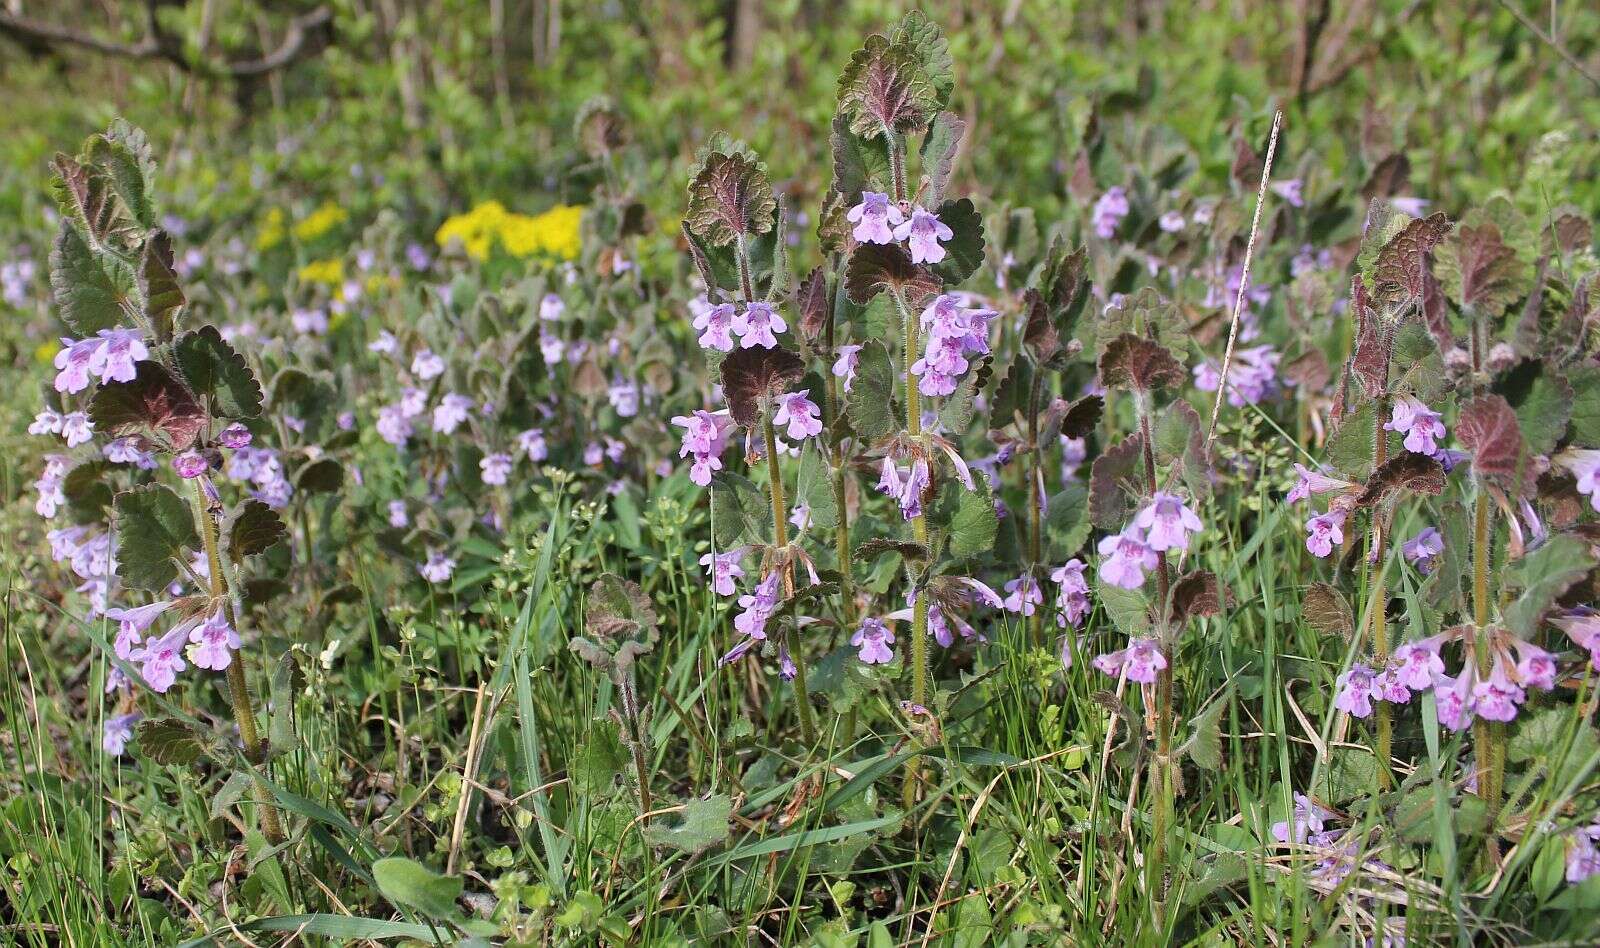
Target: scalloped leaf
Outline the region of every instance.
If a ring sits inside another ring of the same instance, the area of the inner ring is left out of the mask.
[[[690,231],[715,246],[725,246],[744,236],[764,234],[774,229],[777,206],[765,165],[749,154],[741,152],[730,154],[714,151],[706,157],[691,180],[689,187],[689,201],[685,222]]]
[[[1463,309],[1471,308],[1492,318],[1497,317],[1513,302],[1525,293],[1529,282],[1528,267],[1504,241],[1500,227],[1491,221],[1475,226],[1464,221],[1436,251],[1436,264],[1440,281],[1450,299]]]
[[[973,275],[983,265],[985,236],[982,218],[969,198],[946,201],[938,207],[936,215],[942,223],[951,228],[952,237],[942,244],[947,256],[932,269],[948,285],[960,284]]]
[[[335,493],[343,486],[344,474],[343,465],[334,458],[325,457],[305,463],[294,475],[295,490],[310,493]]]
[[[922,65],[929,82],[933,86],[939,108],[945,108],[954,89],[954,64],[948,42],[937,24],[920,11],[914,9],[905,14],[888,36],[892,44],[908,50]]]
[[[1372,299],[1396,309],[1416,305],[1422,298],[1430,253],[1450,233],[1451,223],[1442,212],[1429,217],[1413,220],[1385,244],[1379,252],[1372,271]]]
[[[235,419],[255,418],[261,412],[263,396],[260,384],[242,355],[223,339],[215,326],[206,325],[178,336],[173,348],[174,360],[192,390],[200,397],[209,399],[213,414]]]
[[[749,479],[728,470],[714,473],[711,488],[711,518],[713,535],[718,551],[726,551],[742,545],[767,543],[771,535],[771,507],[767,496]]]
[[[671,848],[687,854],[699,853],[726,840],[730,831],[729,823],[732,812],[732,799],[724,793],[702,799],[685,800],[682,812],[665,819],[659,818],[644,830],[645,839],[653,846]]]
[[[888,350],[881,341],[873,340],[864,345],[858,354],[856,377],[846,398],[846,411],[851,427],[864,441],[871,443],[888,435],[898,427],[894,396],[896,376]]]
[[[1374,472],[1354,501],[1358,507],[1371,507],[1383,502],[1392,494],[1405,491],[1433,496],[1442,494],[1446,475],[1440,462],[1422,454],[1406,452],[1389,460]]]
[[[178,311],[188,302],[178,281],[174,267],[174,254],[170,236],[165,230],[156,230],[143,247],[138,276],[138,286],[144,301],[144,314],[154,328],[157,340],[164,342],[172,337]]]
[[[847,209],[860,201],[862,192],[869,190],[888,194],[892,188],[892,174],[888,142],[881,136],[869,138],[862,137],[851,130],[846,116],[842,112],[833,119],[830,141],[833,162],[831,190],[842,197]]]
[[[853,55],[841,74],[838,83],[838,104],[841,113],[849,117],[849,130],[864,138],[880,137],[887,131],[903,134],[922,130],[940,106],[939,95],[917,50],[908,44],[894,44],[886,37],[875,33]]]
[[[1587,543],[1576,537],[1562,534],[1551,537],[1545,544],[1511,565],[1504,579],[1511,588],[1518,588],[1523,591],[1502,613],[1509,630],[1519,638],[1531,639],[1537,630],[1541,618],[1560,596],[1586,575],[1595,564]]]
[[[137,362],[135,379],[131,382],[102,384],[91,400],[89,412],[97,431],[112,437],[137,435],[147,437],[174,451],[183,451],[193,445],[206,419],[204,411],[190,390],[161,364],[153,361]]]
[[[137,732],[139,746],[144,755],[155,763],[168,766],[182,766],[194,763],[202,756],[203,745],[199,735],[192,726],[172,718],[143,719],[138,725]]]
[[[640,655],[652,651],[658,637],[658,618],[648,596],[637,583],[606,572],[591,585],[585,609],[585,630],[588,648],[579,645],[580,639],[572,639],[573,650],[599,667],[620,674],[626,673]]]
[[[164,590],[178,575],[177,560],[185,549],[198,549],[200,545],[192,509],[172,489],[160,484],[152,484],[119,493],[115,498],[114,523],[117,541],[117,574],[126,586],[152,591]]]
[[[1222,595],[1218,579],[1212,571],[1196,570],[1185,575],[1174,584],[1171,594],[1173,620],[1180,625],[1192,618],[1219,615],[1222,609]]]
[[[104,135],[95,135],[88,140],[87,157],[101,172],[121,203],[128,216],[141,227],[148,229],[155,226],[155,215],[149,192],[150,187],[147,175],[148,153],[141,159],[125,140]]]
[[[992,497],[986,485],[980,479],[979,490],[963,491],[948,525],[949,553],[956,557],[974,556],[993,549],[998,531],[998,521]]]
[[[1457,437],[1472,456],[1473,469],[1478,475],[1505,481],[1515,478],[1523,468],[1524,440],[1514,411],[1503,396],[1490,394],[1471,399],[1461,407],[1457,424]]]
[[[116,216],[116,208],[110,184],[99,170],[64,154],[57,153],[52,163],[56,173],[51,187],[62,214],[62,226],[72,226],[73,222],[83,227],[91,241],[98,246],[110,235]]]
[[[72,222],[63,220],[49,257],[50,280],[54,298],[62,319],[78,336],[88,336],[115,327],[122,321],[133,284],[130,272],[120,265],[107,266],[107,258],[97,254]]]
[[[806,505],[810,512],[810,523],[818,529],[831,530],[838,524],[838,506],[834,493],[828,462],[818,444],[809,442],[803,446],[801,460],[796,479],[796,500]]]
[[[1091,465],[1089,496],[1090,515],[1095,526],[1107,531],[1118,531],[1122,529],[1133,509],[1135,498],[1143,496],[1140,484],[1143,441],[1141,434],[1133,433],[1101,454]]]
[[[1342,593],[1328,583],[1314,581],[1307,589],[1301,601],[1302,616],[1307,625],[1320,634],[1348,638],[1354,630],[1354,620],[1352,610]]]
[[[1494,391],[1504,396],[1514,409],[1520,430],[1531,454],[1551,454],[1565,434],[1574,409],[1574,388],[1543,361],[1534,360],[1522,363],[1496,381]]]
[[[923,171],[921,192],[929,205],[936,205],[942,202],[966,128],[966,122],[951,112],[941,111],[935,115],[919,149]]]
[[[754,430],[761,425],[763,405],[773,397],[788,392],[805,373],[805,363],[799,356],[781,347],[738,349],[723,359],[720,368],[721,380],[732,416],[741,427]]]
[[[929,271],[913,263],[907,251],[898,244],[860,244],[851,253],[845,275],[845,288],[850,301],[863,307],[881,292],[888,291],[899,295],[914,309],[941,290],[941,283]]]
[[[1125,386],[1144,392],[1151,392],[1162,387],[1180,387],[1188,379],[1181,364],[1169,349],[1154,340],[1126,332],[1119,335],[1108,344],[1097,362],[1101,384],[1106,387]]]
[[[242,561],[244,557],[262,553],[287,538],[287,530],[279,516],[274,510],[262,501],[250,499],[231,509],[223,520],[221,535],[223,552],[236,562]]]
[[[1103,396],[1091,393],[1072,402],[1063,415],[1059,428],[1061,434],[1069,438],[1085,438],[1094,432],[1103,413],[1105,400]]]

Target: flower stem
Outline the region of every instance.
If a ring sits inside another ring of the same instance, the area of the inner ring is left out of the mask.
[[[835,549],[840,581],[840,596],[842,617],[847,627],[855,622],[855,605],[851,569],[850,532],[846,507],[845,474],[846,454],[841,440],[833,445],[830,460],[830,479],[836,507]],[[844,412],[836,377],[829,371],[825,376],[825,394],[830,428]],[[826,355],[832,359],[835,355],[835,324],[833,316],[833,306],[829,304],[825,330]]]
[[[630,670],[620,683],[620,689],[624,713],[631,735],[628,743],[633,756],[638,784],[638,792],[641,816],[650,812],[652,808],[651,797],[644,745],[644,736],[641,724],[636,685]]]
[[[1369,594],[1371,598],[1372,636],[1375,664],[1380,672],[1387,666],[1390,654],[1386,616],[1385,564],[1388,539],[1381,508],[1372,511],[1369,543],[1374,555],[1369,564]],[[1379,786],[1382,790],[1391,788],[1392,727],[1391,710],[1387,701],[1379,701],[1376,708],[1376,732]],[[1382,422],[1389,412],[1388,397],[1380,397],[1377,405],[1374,442],[1374,470],[1387,462],[1388,440]]]
[[[1158,596],[1156,611],[1160,633],[1159,641],[1168,663],[1157,672],[1156,693],[1156,754],[1151,763],[1152,779],[1156,792],[1152,822],[1152,852],[1148,863],[1151,894],[1159,920],[1165,895],[1164,866],[1174,793],[1171,752],[1173,729],[1173,674],[1176,657],[1175,638],[1168,629],[1169,617],[1170,573],[1165,552],[1158,552],[1156,573]],[[1152,496],[1157,489],[1150,410],[1147,395],[1140,393],[1138,397],[1139,420],[1147,491]]]
[[[1489,628],[1489,596],[1488,577],[1490,554],[1490,510],[1486,486],[1480,483],[1475,502],[1473,556],[1473,602],[1476,633],[1474,650],[1479,678],[1486,678],[1493,673],[1494,657]],[[1497,850],[1494,828],[1500,814],[1503,780],[1505,731],[1503,725],[1480,717],[1474,723],[1474,751],[1477,774],[1477,792],[1486,807],[1488,851],[1492,859]]]
[[[1031,448],[1032,471],[1029,475],[1026,495],[1028,508],[1026,513],[1030,529],[1029,541],[1030,573],[1035,583],[1040,581],[1040,568],[1043,557],[1042,528],[1044,509],[1042,462],[1043,447],[1039,442],[1038,416],[1042,371],[1036,367],[1033,376],[1028,405],[1029,441]],[[1043,622],[1045,610],[1039,607],[1029,619],[1031,640],[1035,646],[1043,643]]]
[[[906,398],[906,430],[914,441],[922,442],[920,395],[911,369],[920,348],[920,328],[916,316],[912,314],[903,297],[896,291],[894,298],[902,318],[903,332],[903,358]],[[928,613],[926,599],[921,590],[916,590],[910,643],[913,673],[912,702],[925,708],[928,704],[929,676],[929,654],[927,630]],[[908,810],[914,802],[916,787],[920,777],[919,767],[913,762],[908,764],[903,792],[903,803]],[[929,537],[925,514],[918,513],[912,520],[913,539],[926,547]]]
[[[226,588],[224,565],[219,552],[217,531],[200,478],[192,480],[195,518],[200,529],[209,572],[210,592],[213,598],[222,600],[230,626],[237,630],[239,621],[233,606],[232,591]],[[247,757],[253,765],[261,766],[266,762],[243,666],[243,651],[234,651],[226,671],[230,702]],[[269,788],[258,779],[255,790],[260,805],[259,816],[264,836],[272,843],[282,841],[283,833]]]
[[[787,510],[782,480],[777,458],[776,436],[771,418],[771,409],[763,413],[762,421],[769,480],[769,489],[772,507],[774,542],[779,549],[788,547],[787,522]],[[817,740],[817,733],[805,686],[804,658],[799,648],[798,636],[792,640],[791,657],[796,667],[796,704],[804,740],[813,746]],[[792,597],[794,591],[793,566],[786,560],[783,566],[785,594]]]
[[[898,202],[906,200],[905,149],[904,139],[893,129],[885,125],[884,131],[888,146],[891,180],[894,200]]]

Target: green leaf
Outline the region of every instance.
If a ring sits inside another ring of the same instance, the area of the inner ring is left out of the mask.
[[[966,122],[951,112],[941,111],[935,116],[923,141],[920,150],[923,173],[922,193],[927,204],[936,205],[941,203],[954,166],[954,162],[966,128]]]
[[[934,266],[935,273],[948,285],[960,284],[973,275],[983,264],[985,239],[983,220],[970,199],[963,198],[953,201],[946,201],[937,208],[937,218],[954,232],[952,237],[942,245],[946,253],[945,259]]]
[[[814,443],[809,443],[804,447],[796,484],[796,498],[809,508],[811,525],[823,530],[832,530],[838,524],[838,512],[829,465],[820,448]]]
[[[889,39],[894,46],[907,50],[922,66],[929,83],[933,88],[938,106],[942,108],[947,105],[954,88],[954,64],[948,43],[937,24],[920,11],[913,9],[906,14],[890,33]]]
[[[197,330],[185,333],[178,337],[174,345],[174,359],[185,380],[198,396],[209,400],[214,414],[236,419],[252,418],[260,414],[263,396],[260,384],[243,357],[226,342],[214,326],[206,325]]]
[[[727,246],[742,237],[766,233],[774,229],[777,206],[765,166],[747,149],[730,152],[711,151],[696,168],[689,184],[689,199],[685,222],[690,231],[715,246]]]
[[[749,479],[729,471],[718,471],[713,477],[711,488],[712,527],[717,549],[723,552],[745,544],[761,544],[769,541],[772,527],[770,502],[764,493]]]
[[[905,133],[921,130],[940,105],[939,96],[920,57],[921,48],[906,44],[894,44],[881,34],[874,34],[854,53],[842,72],[838,82],[839,113],[848,117],[850,131],[865,138],[884,136],[886,132]]]
[[[1130,637],[1149,635],[1152,627],[1149,599],[1143,588],[1130,590],[1101,582],[1097,591],[1101,604],[1119,630]]]
[[[57,307],[64,322],[79,336],[90,336],[101,330],[116,327],[124,317],[123,309],[133,282],[127,268],[117,264],[108,269],[105,260],[92,249],[71,221],[63,220],[49,259],[51,284]]]
[[[1600,447],[1600,366],[1590,364],[1574,366],[1568,370],[1567,378],[1574,394],[1571,415],[1571,434],[1573,442],[1578,446],[1591,448]]]
[[[998,529],[998,521],[987,484],[980,479],[978,490],[962,491],[956,510],[949,524],[949,550],[952,555],[958,557],[974,556],[994,547]]]
[[[703,799],[693,799],[686,802],[682,814],[676,814],[676,823],[660,817],[645,829],[645,838],[651,845],[668,847],[693,855],[727,839],[732,808],[731,798],[723,793]]]
[[[261,500],[249,499],[229,511],[223,521],[221,533],[222,551],[235,562],[240,562],[246,556],[262,553],[287,537],[286,527],[276,512]]]
[[[833,165],[832,190],[841,195],[846,205],[853,206],[860,202],[862,192],[870,190],[885,194],[891,190],[891,171],[888,144],[882,137],[864,138],[850,130],[847,118],[842,113],[835,116],[830,137]]]
[[[1506,397],[1513,409],[1528,450],[1531,454],[1551,454],[1566,432],[1574,407],[1574,391],[1571,385],[1542,361],[1530,361],[1517,366],[1496,384],[1495,390]]]
[[[164,231],[156,231],[144,245],[138,276],[138,285],[143,298],[145,316],[154,328],[157,341],[165,341],[171,337],[175,324],[176,314],[187,302],[174,270],[174,256],[169,235]]]
[[[1506,572],[1505,581],[1512,588],[1524,590],[1504,611],[1503,618],[1510,631],[1520,638],[1531,640],[1544,613],[1561,594],[1586,575],[1594,565],[1587,543],[1573,536],[1563,534],[1551,537],[1545,544],[1512,565]]]
[[[888,350],[881,341],[874,340],[865,344],[858,354],[857,374],[847,398],[846,412],[852,428],[868,445],[898,429],[894,399],[896,376]]]
[[[155,215],[149,196],[149,184],[146,174],[147,154],[143,159],[124,141],[98,134],[89,140],[87,157],[105,175],[132,220],[147,229],[155,227]]]
[[[1221,717],[1228,705],[1228,697],[1225,693],[1191,719],[1189,736],[1180,749],[1199,767],[1205,770],[1216,771],[1222,767],[1222,752],[1220,726]]]
[[[630,766],[627,752],[620,739],[616,723],[608,719],[596,720],[587,738],[569,762],[569,774],[578,793],[587,796],[608,796],[622,785],[623,776]]]
[[[115,525],[117,541],[117,575],[130,587],[152,591],[164,590],[178,575],[176,560],[184,549],[198,549],[200,544],[191,508],[173,491],[164,485],[154,484],[119,493],[115,501]]]
[[[1366,402],[1353,412],[1346,415],[1338,427],[1329,436],[1326,449],[1329,464],[1345,478],[1355,482],[1364,482],[1371,474],[1374,460],[1375,414],[1373,403]]]
[[[252,774],[247,771],[235,771],[216,792],[209,803],[209,813],[212,819],[221,819],[227,810],[239,802],[252,783]]]
[[[269,685],[272,704],[269,726],[269,746],[274,754],[286,753],[296,745],[294,724],[297,693],[303,682],[304,676],[296,660],[293,649],[286,649],[280,657],[273,672]]]
[[[432,919],[451,919],[460,913],[455,901],[462,891],[463,881],[460,877],[441,875],[410,859],[402,857],[390,857],[373,862],[372,874],[382,895],[397,907],[410,908]]]
[[[160,718],[141,721],[138,727],[138,739],[140,748],[146,757],[159,764],[168,765],[187,765],[199,759],[203,749],[199,736],[191,726],[175,719]]]
[[[296,473],[294,482],[297,491],[328,493],[337,492],[343,484],[344,474],[343,465],[333,458],[325,457],[304,464]]]
[[[1088,516],[1089,489],[1080,481],[1075,480],[1066,483],[1061,491],[1049,497],[1047,505],[1046,527],[1051,561],[1062,561],[1075,555],[1080,551],[1092,530],[1092,525]]]

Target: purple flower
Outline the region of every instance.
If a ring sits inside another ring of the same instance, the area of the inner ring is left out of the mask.
[[[592,467],[598,466],[604,461],[605,455],[603,446],[597,442],[590,442],[585,445],[582,457],[584,465]]]
[[[1032,617],[1036,610],[1036,606],[1043,603],[1043,595],[1037,583],[1031,575],[1024,574],[1016,579],[1008,581],[1004,587],[1007,595],[1004,601],[1004,608],[1010,612]]]
[[[34,422],[30,424],[27,430],[30,435],[40,436],[50,434],[60,434],[65,420],[62,415],[47,407],[36,414]]]
[[[1440,635],[1403,644],[1395,649],[1391,657],[1391,667],[1398,680],[1406,687],[1415,691],[1423,691],[1432,687],[1437,680],[1443,676],[1445,666],[1437,651],[1444,636]]]
[[[96,334],[103,340],[103,349],[99,355],[101,382],[130,382],[136,378],[136,362],[149,358],[149,353],[142,341],[141,335],[137,330],[117,329],[103,329]]]
[[[155,621],[174,604],[170,601],[160,601],[148,605],[130,608],[112,608],[105,611],[106,618],[119,622],[119,628],[114,640],[114,651],[117,657],[125,661],[130,660],[135,646],[143,642],[143,635]]]
[[[486,485],[499,486],[506,484],[514,462],[512,456],[506,453],[493,453],[480,460],[481,481]]]
[[[735,317],[732,330],[741,337],[741,347],[746,349],[755,347],[772,348],[778,344],[774,334],[786,331],[787,325],[771,304],[763,301],[749,302],[744,312]]]
[[[123,754],[127,744],[133,737],[133,726],[144,716],[140,713],[136,711],[125,714],[111,717],[104,720],[103,724],[102,747],[103,751],[112,756],[119,756]]]
[[[713,591],[719,596],[732,596],[737,590],[735,581],[745,575],[740,562],[744,554],[744,548],[741,548],[719,554],[707,553],[700,558],[701,565],[706,567],[707,573],[711,578]]]
[[[892,661],[894,656],[890,646],[895,640],[895,636],[881,620],[871,617],[866,617],[849,642],[858,648],[858,659],[865,664],[886,664]]]
[[[1304,201],[1302,193],[1302,180],[1297,178],[1279,182],[1273,182],[1269,185],[1272,191],[1282,198],[1290,205],[1297,208],[1304,206]]]
[[[1576,884],[1600,874],[1600,848],[1596,848],[1595,841],[1600,839],[1600,821],[1587,826],[1575,828],[1567,836],[1568,846],[1565,862],[1565,878],[1567,882]]]
[[[1397,669],[1391,666],[1383,669],[1375,674],[1372,681],[1372,697],[1377,700],[1398,704],[1409,703],[1411,692],[1402,679]]]
[[[91,373],[97,371],[97,364],[103,361],[102,349],[103,340],[92,336],[78,341],[62,338],[63,347],[54,357],[54,365],[58,372],[54,381],[55,391],[69,394],[81,391],[89,385]]]
[[[388,502],[387,508],[389,525],[395,529],[401,529],[409,526],[409,518],[405,502],[401,500],[393,500]]]
[[[1507,722],[1514,720],[1517,714],[1517,708],[1525,699],[1525,691],[1507,677],[1498,661],[1489,679],[1475,683],[1472,694],[1472,710],[1477,715],[1490,721]]]
[[[189,640],[192,644],[187,653],[189,658],[197,668],[221,671],[228,667],[232,659],[232,653],[241,647],[240,637],[225,619],[220,607],[216,613],[194,628],[189,635]]]
[[[1600,449],[1593,450],[1570,448],[1560,453],[1555,460],[1570,471],[1576,479],[1576,487],[1579,493],[1589,496],[1591,505],[1596,512],[1600,512]]]
[[[788,520],[793,526],[797,533],[803,533],[810,524],[811,508],[803,501],[799,501],[792,509]]]
[[[1098,549],[1103,557],[1097,569],[1099,579],[1113,586],[1130,590],[1141,588],[1145,580],[1144,572],[1155,568],[1158,560],[1156,552],[1145,541],[1141,531],[1135,526],[1131,525],[1118,534],[1108,535],[1099,542]]]
[[[1434,689],[1438,721],[1452,731],[1462,731],[1471,725],[1474,717],[1474,704],[1472,700],[1473,674],[1469,664],[1458,679],[1443,674],[1436,677]]]
[[[854,380],[859,360],[859,353],[863,346],[850,344],[843,344],[836,347],[837,358],[832,367],[832,373],[835,377],[844,378],[844,391],[849,393]]]
[[[79,411],[66,414],[62,419],[61,433],[65,440],[68,447],[75,447],[87,443],[93,439],[93,424],[87,413]]]
[[[531,461],[537,463],[546,460],[548,456],[548,449],[542,429],[529,429],[520,433],[517,438],[519,450],[523,451]]]
[[[1549,621],[1559,628],[1577,645],[1590,653],[1590,663],[1593,670],[1600,671],[1600,614],[1589,608],[1580,607],[1552,617]]]
[[[853,238],[862,243],[885,244],[893,243],[898,237],[893,229],[904,222],[904,216],[898,205],[886,193],[863,191],[861,203],[849,209],[846,219],[855,225],[852,232]]]
[[[930,485],[930,469],[928,461],[924,458],[919,457],[914,460],[904,481],[898,500],[904,519],[913,520],[923,513],[923,498]]]
[[[149,687],[158,693],[165,693],[172,687],[178,674],[187,668],[182,652],[190,630],[196,624],[191,621],[176,626],[159,639],[153,641],[145,647],[130,653],[129,660],[141,663],[141,675]]]
[[[1306,521],[1305,527],[1308,532],[1306,547],[1308,551],[1319,558],[1328,557],[1335,545],[1342,544],[1345,538],[1341,530],[1347,515],[1341,510],[1332,510],[1325,514],[1314,516]]]
[[[1181,212],[1173,210],[1163,213],[1158,220],[1158,225],[1163,232],[1170,233],[1175,233],[1183,230],[1186,222]]]
[[[1237,350],[1228,370],[1228,402],[1235,407],[1258,404],[1277,394],[1280,388],[1276,373],[1281,356],[1270,344]],[[1203,361],[1192,370],[1196,387],[1203,391],[1216,391],[1221,383],[1220,367],[1209,359]]]
[[[430,548],[427,552],[427,558],[425,563],[418,567],[419,574],[430,583],[437,584],[446,582],[451,578],[456,567],[456,561],[440,551]]]
[[[913,263],[939,263],[946,257],[946,251],[939,243],[953,238],[953,231],[933,214],[917,206],[912,212],[911,217],[894,227],[893,235],[896,240],[907,241]]]
[[[1168,661],[1161,652],[1155,638],[1134,638],[1125,649],[1097,656],[1092,662],[1093,667],[1114,678],[1125,673],[1128,680],[1143,684],[1154,684],[1158,670],[1168,667]]]
[[[1097,235],[1102,239],[1109,239],[1114,235],[1117,227],[1130,210],[1125,190],[1119,186],[1113,186],[1100,196],[1092,210],[1092,224]]]
[[[1336,478],[1330,477],[1309,469],[1296,462],[1294,466],[1298,476],[1296,484],[1286,497],[1286,502],[1293,504],[1314,495],[1354,487],[1352,483]]]
[[[798,392],[779,395],[777,399],[777,407],[773,419],[774,425],[779,426],[787,425],[786,434],[791,441],[798,441],[820,434],[823,428],[820,416],[820,408],[808,398],[809,390],[802,390]]]
[[[1339,676],[1336,682],[1337,691],[1334,701],[1334,707],[1357,718],[1365,718],[1371,715],[1372,711],[1371,699],[1376,696],[1373,670],[1364,664],[1356,663],[1350,669]]]
[[[743,612],[735,618],[735,630],[752,639],[766,639],[765,624],[779,604],[778,591],[780,572],[775,570],[766,575],[751,594],[740,596],[738,603]]]
[[[429,381],[443,374],[446,368],[444,360],[429,349],[421,349],[415,355],[411,364],[411,370],[421,381]]]
[[[723,303],[718,305],[707,307],[696,314],[693,320],[693,328],[702,331],[698,339],[699,345],[705,348],[725,352],[731,351],[735,346],[731,335],[736,322],[736,310],[732,303]]]
[[[1554,656],[1539,646],[1519,639],[1513,639],[1513,647],[1517,653],[1516,675],[1523,687],[1549,691],[1555,687],[1557,670]]]
[[[697,409],[691,416],[675,416],[671,421],[672,425],[685,428],[679,457],[694,457],[690,473],[691,482],[703,487],[710,484],[713,472],[722,469],[721,454],[725,449],[728,437],[734,426],[730,417],[724,412],[715,413]]]
[[[1086,564],[1074,557],[1053,571],[1050,578],[1059,585],[1056,621],[1060,627],[1078,627],[1091,609],[1088,584],[1085,575]]]
[[[432,413],[432,427],[435,432],[443,434],[452,434],[459,425],[467,419],[474,405],[474,401],[466,396],[451,392],[444,395]]]
[[[1431,572],[1436,558],[1444,550],[1443,539],[1438,530],[1430,526],[1423,529],[1413,538],[1403,543],[1401,548],[1403,556],[1425,574]]]
[[[291,325],[297,333],[302,335],[311,334],[321,335],[327,333],[329,326],[329,321],[326,313],[319,308],[308,309],[302,308],[295,308],[291,314]]]
[[[1335,813],[1318,805],[1304,794],[1296,792],[1293,795],[1293,829],[1291,834],[1290,824],[1286,821],[1275,822],[1271,828],[1272,837],[1280,843],[1289,843],[1304,844],[1311,836],[1323,834],[1326,819],[1331,819]]]
[[[1435,439],[1444,437],[1446,430],[1440,414],[1430,410],[1420,401],[1408,395],[1396,399],[1393,405],[1391,420],[1382,425],[1385,430],[1407,433],[1403,443],[1408,451],[1431,456],[1439,452]]]
[[[391,405],[380,408],[375,428],[381,438],[395,447],[403,447],[414,434],[413,424],[406,416],[402,407],[398,405]]]
[[[218,435],[218,442],[229,449],[237,449],[249,446],[252,441],[252,435],[248,428],[241,423],[236,422],[224,428]]]
[[[408,419],[418,417],[427,411],[427,394],[424,390],[412,387],[408,387],[402,391],[402,396],[398,406],[401,416]]]
[[[640,390],[637,384],[628,380],[620,380],[613,383],[608,389],[608,401],[620,417],[625,418],[633,417],[638,413],[640,400]]]
[[[1145,538],[1148,547],[1159,552],[1171,549],[1188,550],[1188,534],[1200,532],[1204,528],[1197,515],[1186,506],[1183,498],[1175,494],[1157,491],[1152,497],[1151,502],[1138,513],[1133,521],[1135,526],[1146,531]]]
[[[565,342],[558,336],[541,330],[539,338],[539,345],[542,357],[547,366],[553,367],[560,364],[565,354]]]
[[[566,307],[564,302],[560,296],[554,293],[546,293],[541,299],[539,307],[539,319],[546,321],[557,321],[561,319]]]
[[[175,472],[184,479],[194,479],[207,471],[208,464],[204,456],[197,451],[191,450],[177,455],[173,458],[172,465]]]

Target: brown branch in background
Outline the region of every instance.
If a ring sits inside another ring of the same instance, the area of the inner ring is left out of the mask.
[[[1519,23],[1534,33],[1537,38],[1556,52],[1567,65],[1598,88],[1600,88],[1600,76],[1592,73],[1559,42],[1530,19],[1517,5],[1506,0],[1500,0],[1500,4],[1517,19]]]
[[[333,14],[329,7],[320,6],[289,21],[283,40],[277,48],[259,58],[226,62],[195,62],[186,57],[183,40],[164,31],[159,25],[156,14],[162,0],[146,0],[146,33],[139,41],[128,43],[104,39],[89,33],[0,11],[0,34],[30,49],[42,52],[57,52],[64,48],[80,49],[115,58],[163,60],[185,72],[214,75],[239,79],[257,77],[283,68],[304,57],[318,53],[331,42]]]

